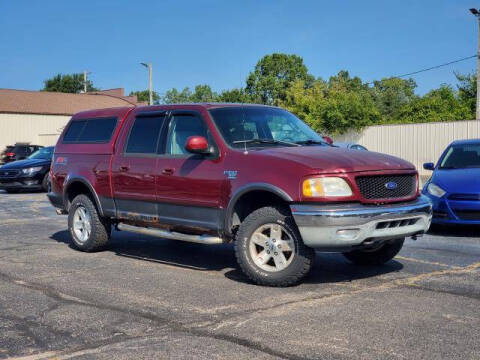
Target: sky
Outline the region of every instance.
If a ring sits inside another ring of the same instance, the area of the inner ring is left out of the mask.
[[[124,87],[127,92],[147,89],[149,72],[139,62],[152,62],[154,89],[161,94],[173,87],[180,89],[208,83],[216,91],[245,86],[245,79],[262,56],[276,52],[300,55],[312,75],[326,79],[343,69],[366,82],[418,70],[476,54],[478,37],[478,23],[468,10],[472,7],[480,8],[480,1],[450,0],[311,0],[244,0],[238,1],[212,0],[130,1],[116,0],[76,1],[54,0],[0,0],[0,88],[40,90],[44,80],[59,73],[91,72],[89,78],[101,89]],[[475,58],[454,65],[416,75],[417,93],[422,94],[444,83],[455,85],[454,71],[471,72],[477,67]]]

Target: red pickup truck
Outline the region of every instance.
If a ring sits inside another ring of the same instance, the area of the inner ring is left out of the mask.
[[[291,113],[280,108],[256,105],[222,104],[190,104],[106,109],[82,112],[73,116],[56,145],[51,171],[51,188],[48,197],[59,213],[68,213],[68,225],[75,248],[84,251],[94,251],[105,248],[113,229],[205,244],[233,242],[239,266],[252,281],[262,285],[287,286],[299,282],[311,269],[315,250],[343,253],[348,260],[360,264],[384,264],[401,250],[405,237],[422,235],[429,227],[431,220],[431,202],[419,193],[418,175],[413,165],[401,159],[378,153],[338,148],[329,145],[315,132]]]

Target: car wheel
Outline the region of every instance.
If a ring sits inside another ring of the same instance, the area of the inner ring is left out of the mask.
[[[257,210],[248,215],[241,224],[236,235],[235,246],[235,252],[238,264],[247,277],[259,285],[274,286],[290,286],[296,284],[307,275],[313,264],[315,254],[314,250],[304,245],[295,223],[288,210],[278,207],[265,207]]]
[[[404,239],[399,239],[395,240],[392,240],[372,249],[368,249],[356,250],[349,252],[343,253],[344,256],[354,264],[363,265],[381,265],[389,261],[395,257],[400,251],[404,243]]]
[[[49,188],[50,177],[48,172],[47,172],[44,177],[42,181],[42,190],[46,192],[48,192]]]
[[[68,223],[74,246],[79,250],[89,252],[97,251],[103,249],[110,239],[111,227],[109,221],[100,217],[95,206],[89,197],[85,195],[79,195],[75,197],[69,210]]]

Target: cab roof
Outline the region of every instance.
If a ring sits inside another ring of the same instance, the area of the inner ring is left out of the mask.
[[[171,104],[153,105],[130,107],[120,107],[99,109],[84,111],[77,113],[73,116],[73,119],[113,116],[124,117],[130,110],[143,111],[175,110],[180,107],[194,110],[205,109],[207,110],[216,108],[235,107],[253,107],[276,108],[273,106],[259,104],[241,103],[181,103],[177,104]]]

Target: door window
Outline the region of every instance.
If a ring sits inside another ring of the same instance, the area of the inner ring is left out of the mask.
[[[175,155],[180,155],[189,154],[185,147],[188,138],[192,136],[201,136],[207,138],[207,131],[204,123],[202,119],[195,115],[185,115],[174,115],[170,121],[167,139],[166,154]]]
[[[136,118],[132,127],[130,133],[126,147],[125,152],[131,154],[156,154],[157,152],[159,137],[160,132],[165,119],[165,116],[142,116]]]

